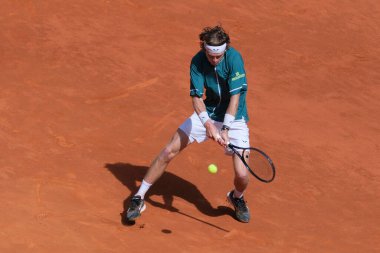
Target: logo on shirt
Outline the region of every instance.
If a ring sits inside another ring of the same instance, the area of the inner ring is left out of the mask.
[[[243,74],[241,74],[238,72],[236,72],[234,78],[233,76],[232,81],[238,80],[239,79],[245,77],[245,76],[244,72]]]

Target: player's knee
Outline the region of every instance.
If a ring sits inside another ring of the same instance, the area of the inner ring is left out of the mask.
[[[166,162],[168,162],[172,160],[178,153],[178,152],[174,150],[169,146],[166,147],[161,151],[160,155],[160,159],[161,159]]]
[[[236,174],[235,177],[235,181],[236,181],[243,184],[248,184],[248,183],[250,179],[249,175],[247,174],[249,173],[243,173],[239,174]]]

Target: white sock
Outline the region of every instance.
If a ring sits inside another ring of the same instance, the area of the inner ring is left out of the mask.
[[[243,196],[243,192],[240,192],[235,189],[234,188],[234,192],[233,196],[236,198],[241,198]]]
[[[135,196],[137,195],[141,196],[142,199],[144,199],[146,193],[152,185],[153,184],[148,183],[144,180],[142,180],[142,183],[138,191],[135,195]]]

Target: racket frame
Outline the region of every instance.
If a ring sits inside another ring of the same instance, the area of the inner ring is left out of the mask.
[[[257,148],[252,147],[244,148],[229,143],[227,146],[238,156],[245,166],[250,173],[256,178],[260,181],[265,183],[269,183],[273,181],[275,177],[276,173],[276,170],[273,162],[269,156],[264,152],[261,150]],[[242,155],[243,153],[244,155],[245,150],[253,150],[258,152],[266,158],[272,168],[273,174],[272,178],[268,179],[264,179],[258,176],[249,166]],[[242,154],[241,155],[237,149],[242,150]]]

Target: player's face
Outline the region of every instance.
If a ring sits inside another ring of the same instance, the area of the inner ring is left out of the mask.
[[[220,54],[209,54],[206,50],[206,56],[211,65],[215,66],[223,59],[224,55],[224,53]]]

